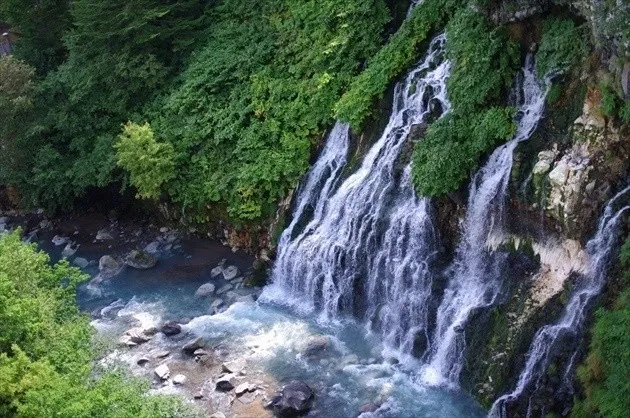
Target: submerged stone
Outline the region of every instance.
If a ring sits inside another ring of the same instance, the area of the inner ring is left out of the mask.
[[[197,297],[205,297],[209,296],[213,294],[215,290],[215,285],[212,283],[205,283],[199,287],[195,293],[196,298]]]
[[[229,281],[235,278],[240,275],[240,270],[235,266],[229,266],[222,271],[224,279]]]
[[[157,264],[157,259],[150,254],[144,251],[136,250],[132,250],[125,258],[125,264],[133,268],[138,269],[148,269],[153,267]]]

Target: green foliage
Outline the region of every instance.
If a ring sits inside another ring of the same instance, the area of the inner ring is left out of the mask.
[[[123,130],[119,137],[119,141],[115,144],[117,161],[118,165],[128,171],[130,175],[130,183],[137,188],[139,196],[143,198],[159,198],[161,186],[173,177],[174,161],[173,146],[169,143],[159,143],[155,140],[153,132],[148,123],[140,125],[131,122],[124,125]]]
[[[374,53],[380,41],[380,34],[389,16],[383,0],[358,1],[354,0],[312,0],[300,2],[267,0],[256,2],[239,0],[219,3],[212,11],[212,31],[204,46],[195,56],[170,93],[156,100],[147,113],[158,140],[172,143],[176,154],[175,177],[168,187],[172,199],[193,211],[204,210],[210,201],[226,207],[232,220],[252,220],[265,215],[278,199],[286,194],[308,167],[311,147],[320,140],[325,127],[332,123],[332,108],[358,69],[360,64]]]
[[[0,321],[2,328],[0,335],[0,417],[65,417],[69,418],[116,417],[182,417],[194,414],[175,398],[145,395],[149,383],[130,377],[117,370],[92,370],[94,355],[92,344],[93,331],[86,316],[80,314],[75,303],[77,285],[88,278],[65,260],[51,267],[49,258],[45,253],[37,251],[34,245],[23,244],[18,233],[0,235]]]
[[[24,142],[32,144],[38,150],[23,183],[19,185],[28,203],[53,208],[69,205],[89,187],[100,187],[119,180],[113,146],[122,123],[135,117],[151,97],[171,79],[195,45],[193,41],[205,30],[205,2],[196,0],[155,2],[148,0],[129,2],[121,0],[76,0],[71,3],[72,28],[65,36],[68,58],[38,85],[35,103],[35,120],[25,136]]]
[[[545,20],[543,26],[543,33],[539,48],[536,54],[536,60],[537,73],[541,78],[551,75],[560,75],[566,72],[574,65],[585,55],[585,39],[583,30],[587,27],[577,27],[573,21],[569,19],[556,17],[550,17]]]
[[[610,48],[612,45],[616,51],[618,56],[623,60],[627,60],[630,56],[630,25],[627,24],[630,20],[630,2],[626,1],[608,0],[603,0],[592,3],[591,8],[591,16],[593,20],[592,30],[599,49]]]
[[[510,87],[519,62],[519,53],[517,45],[509,39],[502,28],[490,29],[483,16],[470,9],[461,9],[448,24],[446,29],[447,37],[447,56],[453,63],[451,74],[447,82],[447,89],[449,100],[453,103],[454,112],[464,114],[471,113],[480,108],[486,107],[490,104],[496,104]]]
[[[501,29],[490,29],[481,15],[469,9],[461,9],[447,25],[447,56],[453,63],[450,76],[447,82],[447,92],[453,108],[450,114],[446,115],[430,127],[424,139],[415,144],[413,159],[413,177],[417,192],[425,196],[437,196],[456,190],[468,179],[471,172],[477,168],[480,158],[499,144],[511,138],[514,133],[513,108],[500,107],[502,95],[510,86],[518,64],[518,50],[515,44],[508,39]]]
[[[618,296],[612,309],[599,309],[596,313],[595,323],[592,329],[592,337],[587,358],[578,369],[578,377],[584,388],[585,398],[581,400],[576,400],[572,414],[573,418],[594,417],[617,418],[625,417],[630,409],[630,382],[627,378],[630,374],[630,311],[630,260],[630,236],[624,243],[620,256],[621,266],[623,270],[624,289]]]
[[[630,122],[630,103],[622,99],[613,89],[609,80],[606,80],[600,83],[599,87],[601,94],[601,100],[600,107],[602,112],[609,118],[619,118],[623,122]]]
[[[35,71],[33,67],[11,56],[0,58],[0,118],[1,122],[0,127],[0,184],[7,184],[15,180],[14,175],[22,170],[27,160],[30,156],[30,147],[21,140],[24,133],[24,126],[29,122],[33,104],[33,91],[35,86],[33,80]]]
[[[0,21],[4,20],[14,26],[20,36],[14,46],[14,54],[36,68],[39,74],[44,74],[56,68],[66,57],[66,53],[62,38],[64,33],[70,25],[69,0],[3,0],[0,12]]]
[[[380,99],[395,78],[399,76],[415,61],[420,47],[431,33],[441,28],[457,9],[463,6],[464,1],[454,0],[427,0],[417,5],[409,18],[403,23],[399,29],[369,62],[367,68],[357,77],[353,80],[348,91],[341,98],[335,107],[335,114],[337,118],[350,123],[354,130],[359,130],[366,119],[370,116],[375,100]]]
[[[493,107],[470,118],[462,118],[454,114],[448,114],[430,126],[425,139],[416,145],[413,160],[413,174],[418,194],[425,196],[435,196],[444,194],[452,191],[468,180],[470,173],[475,170],[482,155],[513,136],[514,132],[514,125],[512,121],[514,114],[514,109]]]

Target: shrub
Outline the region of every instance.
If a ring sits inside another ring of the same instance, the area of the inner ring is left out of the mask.
[[[417,193],[426,196],[438,196],[458,189],[476,168],[481,157],[499,144],[511,138],[514,133],[514,109],[500,106],[504,93],[511,85],[518,63],[518,50],[515,44],[508,39],[501,29],[490,29],[482,16],[470,9],[461,9],[447,25],[447,56],[452,62],[451,74],[447,82],[447,93],[452,105],[452,113],[445,116],[430,127],[425,138],[415,144],[413,160],[413,178]]]
[[[149,124],[140,125],[129,122],[124,127],[115,146],[118,165],[129,172],[131,184],[138,189],[138,196],[145,198],[158,198],[163,184],[171,180],[174,175],[174,152],[171,143],[159,143],[155,140],[153,132]]]
[[[484,17],[471,9],[461,9],[448,24],[446,28],[447,40],[447,56],[453,63],[450,76],[447,82],[448,97],[457,113],[465,114],[474,112],[480,108],[499,103],[502,98],[502,94],[510,88],[519,64],[519,53],[517,45],[509,39],[502,28],[491,29],[486,22]]]
[[[335,106],[335,114],[337,118],[350,123],[354,130],[360,130],[361,126],[370,115],[375,100],[382,98],[385,92],[395,78],[399,77],[417,58],[419,47],[427,40],[429,35],[441,28],[457,9],[462,6],[465,2],[457,0],[426,0],[414,8],[411,16],[405,21],[399,29],[369,62],[367,68],[353,80],[349,88]]]
[[[448,114],[429,127],[426,137],[416,145],[413,160],[413,176],[417,192],[424,196],[438,196],[455,190],[463,183],[467,181],[471,172],[476,169],[482,155],[499,144],[511,138],[514,133],[514,124],[512,120],[514,113],[514,108],[500,108],[496,107],[471,117],[460,117],[455,114]]]
[[[539,48],[536,54],[536,60],[537,74],[542,78],[549,75],[559,75],[565,73],[585,55],[585,43],[584,30],[587,26],[581,27],[577,27],[573,21],[569,19],[556,17],[550,17],[545,20],[543,26],[543,33]]]
[[[219,3],[213,11],[212,31],[204,46],[194,57],[172,90],[152,104],[146,113],[159,141],[172,143],[177,156],[175,170],[176,175],[169,187],[170,197],[193,214],[205,211],[210,203],[222,213],[227,211],[232,221],[249,221],[268,215],[277,201],[293,187],[308,168],[312,145],[320,141],[325,128],[333,123],[332,109],[363,61],[375,53],[381,41],[381,33],[389,17],[384,1],[328,0],[292,2],[238,0]]]
[[[133,378],[118,369],[94,370],[95,353],[92,341],[93,331],[87,316],[80,314],[76,302],[76,286],[89,278],[65,261],[52,265],[47,254],[37,251],[35,245],[22,243],[18,232],[11,234],[0,234],[0,321],[2,328],[0,335],[0,417],[64,417],[71,418],[112,417],[186,417],[196,415],[179,400],[173,397],[147,396],[148,382]]]

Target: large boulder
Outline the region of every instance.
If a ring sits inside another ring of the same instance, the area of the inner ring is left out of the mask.
[[[315,395],[313,390],[305,383],[301,381],[293,381],[283,387],[280,393],[276,394],[271,401],[270,404],[275,414],[280,417],[294,417],[306,414],[312,407]]]
[[[156,258],[150,254],[144,251],[138,250],[132,250],[125,258],[125,264],[133,268],[138,269],[147,269],[151,268],[155,266],[157,262]]]
[[[215,290],[215,285],[212,283],[205,283],[198,288],[195,294],[196,297],[205,297],[209,296],[213,294]]]

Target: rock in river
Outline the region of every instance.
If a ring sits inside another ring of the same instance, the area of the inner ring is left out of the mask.
[[[240,275],[240,270],[235,266],[229,266],[223,270],[223,276],[225,280],[229,281],[235,278]]]
[[[125,258],[125,264],[133,268],[140,269],[148,269],[153,267],[157,264],[157,259],[150,254],[144,251],[138,250],[132,250]]]
[[[188,354],[192,355],[197,349],[202,348],[205,346],[205,342],[202,338],[198,338],[196,339],[191,341],[186,344],[182,347],[182,351],[183,351]]]
[[[103,274],[107,276],[112,275],[118,272],[122,268],[122,264],[116,259],[110,255],[105,255],[100,258],[99,263],[99,271]]]
[[[167,365],[163,364],[155,368],[154,372],[157,377],[162,380],[166,380],[168,379],[170,375],[170,371]]]
[[[304,356],[313,356],[328,349],[330,345],[330,340],[328,336],[321,335],[317,336],[310,337],[307,341],[303,351]]]
[[[281,417],[294,417],[302,415],[309,411],[312,407],[315,395],[313,391],[306,383],[299,381],[293,381],[288,384],[271,400],[270,405],[273,409],[275,414]]]
[[[173,321],[167,321],[162,325],[161,330],[162,333],[168,336],[178,335],[181,331],[181,325]]]
[[[215,285],[211,283],[205,283],[198,288],[195,294],[196,297],[205,297],[209,296],[213,294],[215,290]]]
[[[74,264],[78,267],[83,269],[87,267],[89,265],[89,261],[86,259],[82,257],[76,257],[73,261]]]

